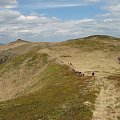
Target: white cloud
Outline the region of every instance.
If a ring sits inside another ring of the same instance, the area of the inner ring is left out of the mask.
[[[16,4],[18,2],[15,0],[0,0],[0,4]]]
[[[80,4],[69,3],[67,4],[50,4],[52,5],[46,4],[41,6],[40,8],[56,8],[69,7],[75,7],[85,5],[83,4],[82,4],[78,3]]]
[[[1,36],[5,36],[11,38],[22,38],[27,39],[28,37],[32,39],[33,35],[34,37],[34,39],[46,37],[57,37],[57,40],[59,35],[62,40],[62,38],[67,39],[71,37],[72,38],[77,37],[81,37],[94,34],[109,34],[113,35],[116,34],[116,36],[119,35],[120,27],[119,29],[120,24],[119,20],[116,20],[112,18],[102,17],[105,19],[101,20],[87,18],[87,19],[72,20],[68,20],[64,21],[59,19],[55,17],[50,17],[35,15],[24,15],[21,13],[17,11],[9,10],[1,10],[0,13],[0,34]]]
[[[59,3],[39,3],[37,4],[25,5],[23,6],[27,8],[38,9],[47,9],[58,8],[62,8],[73,7],[77,7],[85,5],[84,3],[61,3],[63,4]]]
[[[107,34],[114,35],[120,37],[120,27],[119,29],[120,23],[120,1],[118,0],[113,0],[115,1],[111,0],[108,1],[106,0],[106,3],[104,7],[102,8],[106,10],[106,12],[104,14],[100,15],[99,16],[100,21],[98,23],[100,24],[96,26],[97,31],[102,31],[103,34]]]
[[[120,4],[112,4],[114,5],[107,6],[107,8],[106,9],[113,12],[114,10],[114,12],[119,11],[120,11]]]
[[[0,0],[0,8],[6,8],[10,9],[11,8],[15,8],[17,4],[17,0]]]
[[[0,22],[4,22],[4,24],[8,22],[14,21],[17,17],[19,17],[21,13],[17,11],[9,10],[0,10]]]
[[[120,3],[116,0],[114,2],[111,0],[110,1],[112,2],[107,2],[107,4],[105,4],[104,8],[106,11],[106,13],[98,16],[100,17],[77,19],[79,20],[62,20],[53,16],[54,17],[48,17],[44,16],[47,14],[40,14],[42,15],[36,14],[29,14],[25,15],[18,11],[10,10],[0,10],[0,37],[3,38],[5,37],[7,39],[8,37],[11,41],[12,38],[12,40],[19,37],[20,38],[26,39],[28,38],[33,39],[37,39],[42,38],[40,39],[47,38],[48,36],[49,39],[55,37],[55,39],[67,39],[77,37],[81,37],[89,35],[98,34],[105,34],[117,36],[120,36],[120,27],[119,29],[120,23],[120,7],[119,9]],[[73,4],[72,2],[68,2],[68,0],[64,1],[62,4],[59,2],[56,2],[53,4],[42,6],[43,8],[48,7],[46,8],[63,7],[69,7],[82,5],[84,3],[93,3],[100,2],[100,0],[84,0],[84,2],[81,0],[82,2],[82,4]],[[11,8],[8,4],[4,4],[5,6],[9,6],[6,8]],[[15,6],[16,2],[16,1],[14,0],[12,1]],[[38,4],[38,8],[40,5],[41,4]],[[77,3],[78,0],[76,0]],[[65,4],[63,4],[64,3],[65,1]]]
[[[2,8],[11,9],[12,8],[16,8],[16,6],[14,5],[7,5],[3,6],[0,6]]]
[[[115,1],[110,0],[110,2],[107,2],[107,5],[105,5],[104,9],[108,11],[104,14],[102,15],[105,17],[110,17],[108,18],[112,17],[110,18],[116,18],[114,17],[120,18],[120,1],[118,0],[113,0]]]
[[[104,19],[104,22],[112,22],[114,20],[107,18],[109,19]]]
[[[73,20],[69,20],[63,21],[55,17],[51,17],[49,18],[44,16],[30,15],[24,15],[21,13],[17,11],[9,10],[3,10],[1,11],[0,12],[0,35],[6,35],[10,37],[24,36],[25,37],[29,35],[30,36],[57,36],[62,35],[60,36],[74,35],[72,36],[82,33],[81,31],[84,29],[84,25],[88,24],[92,26],[95,22],[94,19],[89,19]]]
[[[26,5],[23,6],[27,8],[38,9],[47,9],[56,8],[60,8],[75,7],[79,7],[85,5],[87,5],[93,3],[93,4],[96,3],[100,2],[102,0],[74,0],[76,1],[70,0],[53,0],[49,1],[39,0],[33,0],[35,1],[32,0],[31,2]]]
[[[21,21],[30,21],[37,20],[39,18],[36,16],[28,16],[20,15],[18,19],[16,20]]]
[[[88,2],[100,2],[102,0],[85,0]]]

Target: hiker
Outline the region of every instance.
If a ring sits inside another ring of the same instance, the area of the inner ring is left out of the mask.
[[[80,76],[82,72],[79,72]]]
[[[120,57],[116,58],[118,59],[120,65]]]
[[[79,75],[82,76],[82,72],[79,72]]]
[[[82,74],[82,76],[85,76],[85,74]]]
[[[75,72],[74,68],[73,70],[72,68],[73,72]]]
[[[96,75],[94,74],[96,73],[92,72],[92,76]]]

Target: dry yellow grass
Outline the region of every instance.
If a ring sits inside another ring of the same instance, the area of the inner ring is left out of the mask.
[[[35,119],[36,120],[40,119],[44,120],[48,119],[65,120],[107,120],[112,119],[116,120],[119,119],[120,109],[115,105],[119,106],[120,103],[119,98],[120,92],[113,79],[115,78],[108,79],[108,75],[109,76],[116,74],[120,75],[120,66],[117,58],[120,57],[120,43],[119,39],[105,36],[95,36],[87,38],[72,40],[59,43],[25,43],[27,42],[14,43],[4,46],[0,46],[1,51],[5,50],[9,50],[16,54],[13,58],[0,65],[0,100],[5,102],[0,102],[0,114],[1,120],[22,120],[26,119],[31,120]],[[72,68],[85,74],[85,76],[81,77],[73,72]],[[91,77],[92,72],[95,72],[95,77]]]

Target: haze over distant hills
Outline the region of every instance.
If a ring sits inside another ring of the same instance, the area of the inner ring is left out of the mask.
[[[120,38],[116,38],[111,36],[100,35],[96,35],[83,38],[73,39],[62,42],[55,43],[53,42],[30,42],[23,40],[19,39],[6,45],[0,46],[0,111],[0,120],[51,120],[103,120],[112,120],[120,118],[120,110],[119,108],[120,102],[119,98],[120,94],[120,63],[119,59],[120,55]],[[91,76],[93,72],[96,76]]]
[[[5,45],[2,43],[0,43],[0,45]]]

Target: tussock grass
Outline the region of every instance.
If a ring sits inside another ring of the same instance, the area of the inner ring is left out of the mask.
[[[113,81],[111,82],[115,85],[117,92],[120,93],[120,74],[118,73],[116,74],[115,74],[108,76],[108,80]],[[116,96],[116,104],[115,109],[117,109],[119,111],[120,109],[120,97],[118,93],[118,96]],[[119,114],[117,117],[118,120],[120,119],[120,118]],[[114,93],[113,92],[113,94],[114,94]],[[119,112],[118,112],[118,113],[119,113]]]
[[[60,45],[65,46],[70,46],[75,48],[79,48],[79,49],[84,51],[89,52],[96,50],[101,50],[107,52],[107,51],[112,52],[116,52],[120,51],[120,45],[117,45],[119,46],[113,44],[113,43],[117,44],[117,43],[119,44],[120,43],[119,40],[118,40],[114,38],[109,39],[108,37],[102,36],[104,37],[100,36],[94,37],[94,36],[92,37],[85,38],[79,39],[69,40],[61,43]]]
[[[46,120],[74,120],[91,120],[92,116],[92,111],[94,108],[94,104],[96,96],[97,95],[95,95],[97,91],[93,90],[92,87],[87,88],[91,82],[94,82],[91,77],[80,77],[76,75],[72,72],[70,68],[66,66],[62,66],[57,64],[49,64],[47,68],[41,73],[40,74],[37,79],[39,79],[38,86],[42,82],[46,84],[39,90],[26,96],[20,97],[19,98],[3,102],[0,103],[0,119],[3,120],[31,120],[39,120],[37,119]],[[87,101],[91,104],[85,105],[87,104],[83,104]]]
[[[108,80],[111,80],[115,83],[116,87],[120,88],[120,74],[115,74],[108,76]]]

